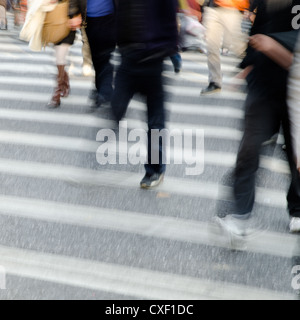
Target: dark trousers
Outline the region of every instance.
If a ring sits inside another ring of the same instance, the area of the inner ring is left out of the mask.
[[[116,34],[115,15],[109,15],[103,17],[93,18],[87,17],[87,25],[86,32],[90,46],[93,63],[95,71],[95,84],[99,95],[106,100],[110,102],[113,92],[113,74],[114,70],[113,66],[110,62],[111,56],[115,49],[116,45]]]
[[[131,99],[135,93],[140,93],[146,97],[148,125],[148,163],[145,165],[146,173],[150,176],[156,173],[164,173],[167,168],[163,159],[164,155],[164,152],[162,144],[162,139],[159,139],[159,143],[151,144],[152,130],[155,129],[160,131],[165,128],[165,120],[164,97],[162,74],[163,66],[163,60],[161,59],[153,61],[141,62],[132,58],[127,58],[123,56],[121,64],[117,72],[115,82],[115,89],[112,101],[112,110],[115,118],[118,122],[124,117]],[[157,161],[153,161],[152,156],[154,154],[158,155]]]
[[[291,185],[287,196],[288,204],[288,208],[291,216],[300,217],[300,179],[296,166],[291,138],[290,128],[290,124],[286,99],[267,98],[257,98],[255,93],[250,92],[246,102],[245,130],[238,154],[235,172],[234,183],[234,192],[236,208],[236,214],[245,216],[251,213],[254,205],[255,197],[255,175],[259,167],[260,152],[263,142],[268,141],[273,134],[277,133],[281,123],[283,129],[287,150],[287,154],[291,172]]]

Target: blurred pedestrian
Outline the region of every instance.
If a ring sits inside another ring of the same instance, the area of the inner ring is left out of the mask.
[[[41,51],[43,44],[42,34],[46,13],[54,10],[58,4],[65,1],[58,0],[31,0],[29,3],[28,13],[27,14],[25,23],[20,34],[20,38],[26,41],[29,41],[30,48],[34,51]],[[61,104],[61,98],[69,96],[70,88],[69,77],[65,69],[67,62],[67,57],[69,50],[75,39],[75,31],[70,30],[68,36],[57,43],[54,44],[57,72],[56,85],[51,100],[47,106],[50,108],[58,108]],[[66,20],[68,17],[66,14]]]
[[[158,186],[163,180],[166,168],[164,160],[164,149],[160,138],[154,144],[155,134],[165,129],[165,115],[163,82],[162,75],[164,58],[172,56],[177,51],[178,32],[176,15],[177,9],[177,0],[117,0],[117,26],[118,44],[122,59],[121,64],[118,69],[115,82],[115,90],[112,102],[112,108],[115,118],[118,122],[124,117],[130,101],[136,92],[138,92],[145,96],[147,103],[148,127],[148,161],[145,166],[146,174],[140,184],[141,188],[149,189]]]
[[[243,16],[242,12],[249,9],[249,0],[207,0],[207,5],[204,11],[204,19],[203,23],[206,28],[206,34],[207,52],[209,75],[209,86],[200,93],[203,95],[212,94],[220,91],[222,87],[222,82],[221,61],[220,52],[224,44],[224,47],[229,48],[239,57],[243,55],[247,46],[245,36],[242,32],[242,24]],[[228,44],[224,43],[225,39]]]
[[[14,23],[15,27],[19,27],[24,25],[25,21],[28,8],[27,0],[13,0],[14,18]],[[28,0],[30,1],[32,0]]]
[[[76,25],[76,20],[72,18],[80,14],[83,18],[83,25],[85,28],[91,52],[95,74],[95,84],[97,91],[96,101],[94,107],[99,108],[104,104],[110,102],[113,94],[113,76],[114,68],[110,61],[116,46],[116,33],[115,10],[114,0],[70,0],[70,13],[71,23],[75,28],[80,26]]]
[[[205,45],[205,29],[201,22],[202,20],[202,8],[203,0],[180,0],[179,4],[180,6],[179,14],[180,26],[180,46],[183,51],[192,50],[196,50],[202,53],[206,52]]]
[[[299,33],[293,64],[291,68],[289,77],[288,96],[288,101],[289,111],[291,123],[291,127],[292,139],[294,147],[296,165],[300,175],[300,35]],[[296,217],[292,217],[290,224],[290,231],[300,231],[300,219]]]
[[[300,177],[295,162],[293,145],[291,140],[290,121],[287,104],[287,88],[288,72],[293,60],[293,53],[298,33],[292,27],[292,8],[300,0],[287,0],[281,8],[271,6],[278,0],[261,0],[257,10],[257,17],[253,27],[258,28],[255,24],[260,23],[259,29],[261,33],[251,36],[249,43],[252,49],[248,53],[246,68],[247,68],[248,94],[245,107],[245,122],[244,135],[239,150],[234,175],[234,205],[231,213],[223,217],[217,217],[217,222],[232,239],[239,239],[247,235],[249,223],[255,200],[255,178],[259,165],[260,151],[263,143],[282,125],[287,151],[287,155],[291,173],[291,183],[287,198],[289,215],[294,224],[290,224],[290,232],[300,232]]]
[[[7,30],[7,20],[6,13],[7,5],[7,1],[5,0],[0,0],[0,29],[3,30]]]
[[[91,76],[93,73],[93,64],[92,60],[91,51],[87,35],[86,36],[86,31],[84,27],[81,28],[82,41],[83,45],[82,46],[82,50],[83,62],[82,71],[84,76],[87,77]]]

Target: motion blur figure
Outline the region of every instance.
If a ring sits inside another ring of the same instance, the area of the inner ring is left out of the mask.
[[[80,20],[78,20],[78,15],[82,18],[91,52],[92,59],[95,72],[95,81],[96,91],[94,108],[98,108],[111,101],[113,92],[113,76],[114,68],[110,61],[112,55],[115,50],[116,44],[115,11],[115,4],[114,0],[70,0],[70,10],[71,26],[75,29],[81,27]]]
[[[240,12],[249,9],[249,0],[206,0],[207,5],[204,11],[204,19],[203,23],[206,28],[207,56],[208,60],[209,78],[209,86],[200,93],[203,95],[213,94],[220,91],[222,87],[222,82],[221,63],[220,52],[223,43],[226,48],[230,48],[238,57],[242,56],[246,49],[247,45],[246,46],[245,36],[242,32],[242,26],[243,14]]]
[[[287,198],[289,215],[291,220],[290,227],[290,232],[300,232],[300,180],[295,161],[293,145],[291,139],[290,122],[287,104],[287,91],[288,71],[292,64],[293,58],[293,53],[298,34],[292,27],[292,21],[294,17],[292,13],[292,7],[298,4],[299,0],[287,0],[283,3],[276,0],[259,0],[257,10],[257,15],[253,28],[257,33],[250,36],[248,55],[245,60],[243,66],[247,70],[248,94],[245,107],[244,135],[239,148],[234,176],[234,207],[231,213],[224,218],[216,217],[218,224],[230,235],[232,239],[245,236],[249,231],[249,223],[255,200],[255,178],[259,165],[260,151],[263,143],[279,130],[280,125],[282,126],[285,140],[288,160],[291,172],[291,183]]]
[[[291,127],[292,139],[295,151],[295,159],[297,168],[300,175],[300,34],[299,32],[297,44],[295,52],[293,64],[290,71],[288,89],[288,99],[289,113],[291,121]],[[300,230],[300,219],[292,218],[291,223],[291,230]]]
[[[0,0],[0,30],[7,30],[7,23],[6,12],[7,4],[6,0]]]
[[[25,23],[20,33],[20,39],[29,42],[29,46],[32,51],[41,51],[43,47],[42,38],[42,33],[43,25],[45,20],[46,12],[50,12],[54,10],[55,6],[64,1],[60,0],[30,0],[28,3],[28,11],[26,17]],[[65,69],[67,62],[67,58],[69,50],[75,39],[75,31],[70,30],[68,36],[58,43],[54,44],[57,71],[56,84],[51,100],[46,106],[50,108],[58,108],[61,104],[61,98],[69,97],[70,89],[69,76]]]
[[[130,101],[135,93],[139,92],[145,96],[147,102],[148,118],[148,162],[145,166],[146,174],[144,178],[141,182],[141,187],[146,189],[158,186],[162,182],[166,168],[163,160],[164,154],[161,138],[157,144],[151,144],[152,130],[161,130],[165,128],[165,120],[164,97],[162,74],[164,57],[169,57],[175,54],[177,49],[178,33],[176,14],[178,5],[177,0],[119,0],[117,3],[117,40],[122,59],[121,64],[117,72],[115,83],[115,89],[112,101],[112,108],[115,119],[119,122],[124,117]],[[154,155],[158,155],[157,161],[153,161]]]

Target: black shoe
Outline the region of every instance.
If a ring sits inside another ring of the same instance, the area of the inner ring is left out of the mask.
[[[91,110],[95,110],[99,109],[104,106],[109,104],[110,102],[111,101],[107,99],[102,96],[103,95],[97,94],[96,99],[95,97],[94,102],[91,108]]]
[[[96,103],[97,103],[98,95],[98,93],[96,89],[92,89],[89,94],[89,99]]]
[[[206,89],[202,90],[201,95],[206,95],[213,94],[217,93],[221,91],[221,87],[216,85],[215,83],[210,83],[208,87]]]
[[[262,146],[267,146],[272,144],[276,144],[278,139],[279,134],[277,134],[279,133],[275,134],[268,140],[263,143]]]
[[[140,184],[141,188],[144,189],[149,189],[154,188],[158,186],[163,182],[164,178],[164,174],[154,173],[156,174],[154,174],[150,176],[146,174],[144,178],[142,180]]]

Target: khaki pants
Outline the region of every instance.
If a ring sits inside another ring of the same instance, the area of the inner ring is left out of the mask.
[[[6,25],[6,9],[2,6],[0,6],[0,28],[4,28]]]
[[[237,56],[241,56],[246,51],[246,40],[245,36],[242,32],[242,23],[243,15],[236,9],[217,7],[219,8],[212,8],[208,7],[205,9],[204,20],[204,25],[206,29],[207,52],[209,73],[209,81],[215,83],[217,86],[222,87],[222,80],[221,65],[220,50],[224,44],[224,46],[234,52]]]

